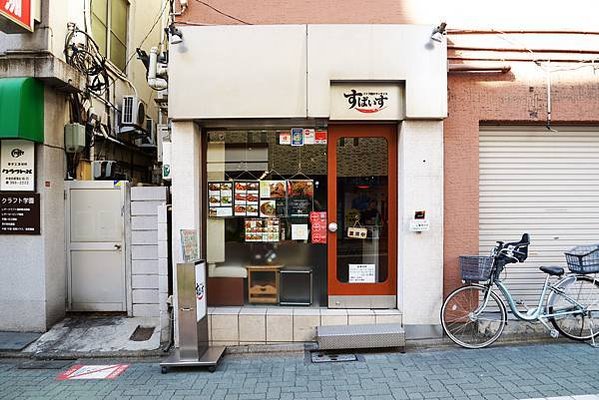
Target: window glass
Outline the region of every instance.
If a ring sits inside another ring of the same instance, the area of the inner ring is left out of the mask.
[[[122,70],[125,69],[127,54],[128,0],[92,0],[92,13],[91,17],[92,25],[92,36],[99,46],[101,54],[106,57]]]
[[[283,304],[289,299],[299,303],[312,297],[312,306],[327,306],[327,266],[326,221],[318,220],[327,209],[327,146],[323,140],[316,144],[312,135],[311,143],[292,147],[289,141],[290,130],[274,130],[208,131],[207,160],[208,210],[206,243],[207,247],[208,276],[220,276],[219,267],[223,274],[245,269],[252,277],[245,292],[240,294],[246,304],[279,304],[272,296],[280,295]],[[279,273],[280,281],[273,280],[276,275],[263,267],[285,268],[285,273]],[[315,236],[315,229],[318,224],[321,229]],[[307,271],[311,272],[312,285]],[[259,189],[251,189],[255,183]]]

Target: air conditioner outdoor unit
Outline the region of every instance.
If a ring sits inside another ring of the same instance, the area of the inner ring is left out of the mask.
[[[144,135],[136,139],[135,140],[135,144],[140,147],[156,147],[157,143],[156,130],[156,125],[153,119],[148,117],[146,120],[146,124],[144,130]]]
[[[133,126],[140,129],[144,129],[146,122],[146,107],[144,103],[140,99],[135,96],[124,96],[123,101],[121,113],[121,124],[125,126]]]

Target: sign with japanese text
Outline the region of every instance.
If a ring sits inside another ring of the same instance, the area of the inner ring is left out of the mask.
[[[0,234],[23,234],[40,235],[40,194],[36,193],[31,193],[13,192],[15,193],[0,192]]]
[[[0,191],[35,191],[35,143],[23,140],[2,140],[0,144]]]
[[[402,87],[396,83],[333,83],[331,87],[331,106],[330,111],[331,119],[342,120],[401,120],[404,118],[403,95]]]
[[[376,264],[349,264],[349,283],[376,283]]]
[[[15,24],[31,32],[34,30],[34,22],[32,6],[33,0],[0,0],[0,20],[8,20],[9,24]],[[10,27],[5,30],[9,33],[17,32],[19,31]],[[0,26],[6,25],[4,21],[0,21]]]

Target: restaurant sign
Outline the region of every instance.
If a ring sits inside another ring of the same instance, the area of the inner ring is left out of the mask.
[[[1,30],[7,33],[21,33],[24,31],[28,31],[33,32],[34,28],[34,13],[33,6],[34,0],[0,0],[0,30]]]
[[[400,120],[404,118],[403,93],[401,86],[397,83],[355,83],[341,82],[331,84],[331,97],[330,118],[333,120]]]

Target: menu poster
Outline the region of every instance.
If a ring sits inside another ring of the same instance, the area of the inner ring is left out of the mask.
[[[259,216],[259,181],[235,181],[234,188],[235,186],[234,205],[234,216]]]
[[[245,242],[278,242],[280,238],[280,222],[278,218],[246,218],[244,222],[245,232]]]
[[[229,181],[210,181],[208,184],[208,205],[209,217],[214,218],[225,217],[229,217],[233,216],[233,183]]]
[[[181,239],[182,257],[185,262],[193,262],[199,259],[199,254],[198,237],[196,229],[181,229],[180,232]]]
[[[303,130],[304,138],[304,144],[307,145],[311,145],[315,144],[315,130],[313,129],[305,129]]]
[[[285,132],[283,132],[279,133],[279,144],[282,145],[290,145],[291,143],[291,132],[287,131]]]
[[[319,130],[318,129],[315,133],[315,137],[314,144],[327,144],[327,131]]]
[[[300,147],[304,145],[304,133],[302,128],[295,128],[291,129],[291,146],[296,147]]]
[[[289,215],[292,217],[307,217],[313,209],[314,185],[314,181],[309,179],[305,180],[288,180],[288,201]]]
[[[287,180],[265,180],[260,182],[260,196],[261,200],[260,209],[260,217],[286,216],[287,200]]]
[[[311,240],[312,244],[326,244],[327,240],[327,216],[326,212],[310,212],[310,216],[309,218],[311,226]]]

